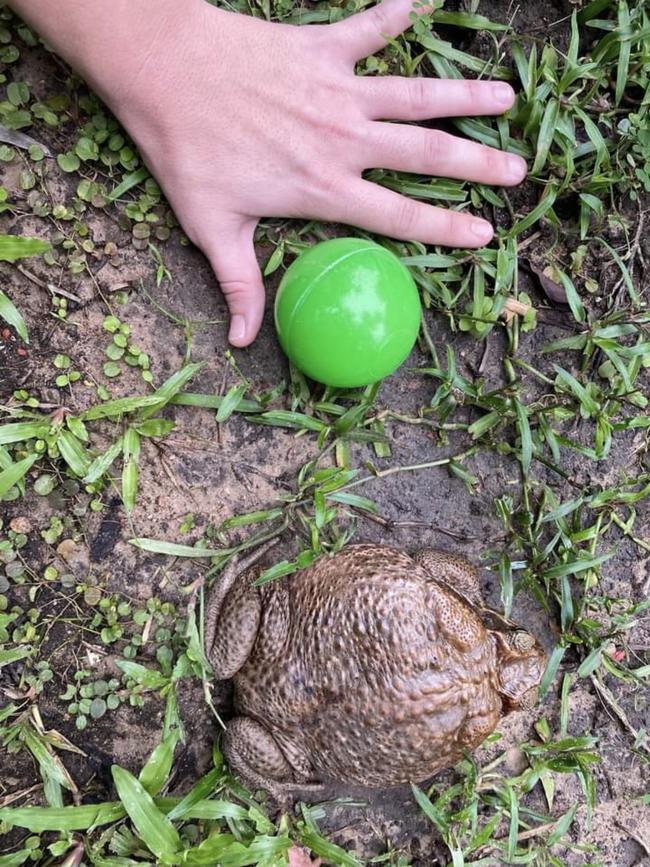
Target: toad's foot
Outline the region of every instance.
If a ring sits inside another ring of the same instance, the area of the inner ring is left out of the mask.
[[[270,732],[254,720],[244,717],[236,717],[228,723],[224,739],[224,754],[233,772],[250,790],[261,789],[266,791],[280,811],[285,811],[294,800],[303,799],[311,802],[324,800],[327,796],[328,790],[325,785],[309,783],[306,774],[297,771],[287,759]]]
[[[462,556],[432,549],[421,549],[414,554],[413,558],[435,581],[442,582],[460,594],[477,607],[483,606],[479,575],[475,566]]]

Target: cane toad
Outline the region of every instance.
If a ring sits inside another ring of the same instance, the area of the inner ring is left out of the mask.
[[[334,782],[379,787],[423,781],[481,743],[508,711],[533,705],[546,656],[533,636],[482,604],[477,570],[462,557],[425,549],[412,556],[388,546],[351,545],[304,570],[264,586],[253,586],[262,568],[254,565],[261,552],[226,570],[212,592],[206,618],[206,648],[217,679],[233,679],[236,717],[227,724],[223,749],[233,771],[250,787],[266,789],[275,799],[284,800],[299,792],[306,798],[323,790],[305,784]]]

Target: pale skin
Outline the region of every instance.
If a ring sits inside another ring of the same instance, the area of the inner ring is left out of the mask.
[[[527,174],[522,158],[405,122],[464,115],[498,115],[514,103],[514,91],[505,83],[354,75],[357,61],[378,51],[409,26],[413,0],[389,0],[336,24],[300,27],[271,23],[217,9],[202,0],[10,0],[10,5],[89,82],[127,129],[166,195],[186,234],[208,257],[230,310],[229,340],[235,347],[249,346],[259,331],[265,304],[264,284],[253,246],[254,230],[261,217],[295,217],[342,223],[398,239],[456,247],[480,247],[492,240],[492,225],[468,212],[459,213],[418,202],[362,179],[364,169],[380,168],[508,186],[520,183]]]

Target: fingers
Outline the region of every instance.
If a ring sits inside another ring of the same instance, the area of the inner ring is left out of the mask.
[[[356,78],[367,116],[372,119],[416,121],[435,118],[502,114],[514,104],[515,95],[512,88],[507,83],[466,80],[389,77],[373,77],[365,76]]]
[[[420,13],[431,10],[431,6],[427,4],[418,4],[419,9],[414,8],[415,0],[385,0],[369,10],[356,14],[345,20],[329,26],[329,31],[340,39],[340,46],[347,59],[353,62],[376,52],[386,46],[388,38],[396,37],[410,26],[412,12]]]
[[[226,300],[230,314],[229,342],[235,347],[245,347],[253,341],[259,331],[264,313],[265,295],[262,277],[256,258],[253,243],[253,238],[256,222],[248,220],[243,225],[218,228],[208,245],[202,245],[208,257]]]
[[[372,123],[373,128],[367,139],[368,150],[367,167],[373,167],[466,180],[487,184],[509,186],[518,184],[525,178],[527,171],[526,163],[521,157],[507,153],[435,130],[424,129],[420,127],[383,123]]]
[[[363,228],[369,231],[398,239],[419,241],[423,243],[466,248],[477,248],[490,242],[494,231],[488,222],[467,214],[434,207],[421,203],[367,181],[355,179],[346,184],[346,196],[327,218],[339,222]]]

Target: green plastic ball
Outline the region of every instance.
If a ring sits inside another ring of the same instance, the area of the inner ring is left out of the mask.
[[[352,388],[374,383],[395,371],[410,353],[418,334],[421,316],[419,294],[410,273],[397,257],[378,244],[356,238],[338,238],[317,244],[301,255],[287,270],[281,282],[275,301],[275,324],[282,348],[294,365],[312,379],[330,386]]]

